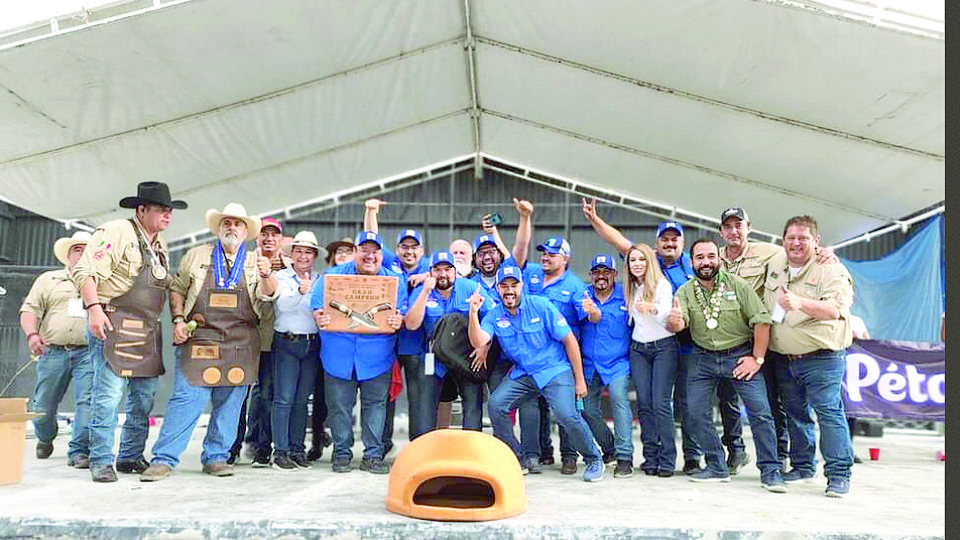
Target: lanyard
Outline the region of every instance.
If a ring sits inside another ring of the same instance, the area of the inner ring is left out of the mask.
[[[218,240],[214,247],[213,254],[213,269],[214,275],[218,288],[236,288],[243,273],[246,251],[242,245],[238,251],[232,267],[226,279],[223,277],[226,272],[226,259],[221,244]]]

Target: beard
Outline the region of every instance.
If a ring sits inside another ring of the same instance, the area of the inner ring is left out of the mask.
[[[455,261],[454,265],[459,276],[469,276],[473,268],[471,263],[466,261]]]
[[[710,280],[714,278],[719,270],[719,266],[713,266],[705,264],[694,270],[697,276],[697,277],[704,280]]]
[[[453,285],[453,281],[445,277],[436,279],[436,288],[439,290],[449,290]]]
[[[220,241],[223,246],[231,250],[235,250],[242,242],[239,236],[232,232],[228,232],[220,237]]]

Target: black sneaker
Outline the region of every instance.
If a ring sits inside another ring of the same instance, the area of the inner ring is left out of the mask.
[[[704,468],[690,475],[690,481],[697,482],[729,482],[730,480],[729,474],[713,472],[706,468]]]
[[[825,491],[825,496],[832,498],[843,498],[849,493],[850,487],[849,479],[839,478],[828,479],[828,484]]]
[[[332,471],[336,473],[347,473],[352,470],[351,459],[345,456],[338,457],[334,457],[331,463],[332,467]]]
[[[751,459],[752,459],[750,455],[744,451],[740,450],[731,452],[727,460],[728,471],[730,475],[737,475],[741,469],[743,467],[750,463]]]
[[[631,461],[626,460],[617,460],[617,464],[613,474],[615,478],[627,478],[633,476],[634,472]]]
[[[266,468],[271,466],[271,454],[269,450],[257,450],[252,463],[252,468]]]
[[[52,442],[44,442],[38,441],[36,447],[35,454],[38,459],[45,459],[49,458],[52,453],[54,449]]]
[[[604,453],[602,457],[604,464],[610,464],[616,461],[617,461],[614,452],[609,452],[611,453]]]
[[[577,462],[576,458],[562,457],[561,474],[566,475],[574,475],[577,471]]]
[[[274,455],[273,461],[272,468],[285,471],[290,471],[298,469],[297,464],[293,461],[289,455],[284,454]]]
[[[310,468],[310,465],[304,454],[297,453],[295,454],[290,454],[289,457],[296,465],[297,467],[305,469]]]
[[[308,453],[306,454],[306,458],[309,462],[318,461],[322,457],[323,451],[323,446],[312,446]]]
[[[375,474],[389,474],[390,470],[389,466],[381,459],[372,458],[362,459],[360,470]]]
[[[691,476],[701,470],[700,464],[699,460],[687,460],[684,464],[683,471],[685,475]]]
[[[125,474],[140,474],[147,469],[151,465],[141,456],[133,461],[116,461],[116,471]]]

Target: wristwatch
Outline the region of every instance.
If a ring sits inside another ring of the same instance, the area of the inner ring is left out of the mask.
[[[755,360],[758,365],[761,366],[764,364],[765,360],[765,358],[761,356],[757,357],[755,357]]]
[[[174,324],[181,323],[185,323],[186,321],[185,317],[182,315],[177,315],[172,317],[172,323]]]

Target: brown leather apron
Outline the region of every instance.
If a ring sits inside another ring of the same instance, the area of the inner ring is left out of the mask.
[[[162,338],[159,317],[162,311],[170,278],[165,257],[160,252],[160,263],[166,271],[163,279],[158,280],[153,274],[153,260],[136,224],[130,220],[138,239],[143,265],[131,289],[110,301],[103,307],[114,330],[105,329],[106,338],[104,344],[103,353],[112,370],[121,377],[155,377],[163,374],[165,370],[162,361]]]
[[[260,355],[260,338],[258,328],[258,319],[252,307],[244,278],[240,279],[236,289],[220,289],[215,287],[212,263],[208,268],[204,284],[187,319],[198,313],[203,316],[204,322],[183,345],[184,349],[181,359],[181,367],[190,385],[212,387],[253,385],[257,379]]]

